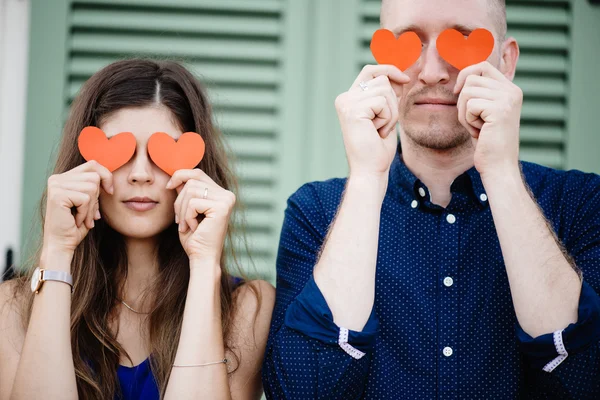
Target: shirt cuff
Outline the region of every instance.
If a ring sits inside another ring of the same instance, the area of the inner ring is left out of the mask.
[[[585,351],[590,345],[600,341],[600,297],[588,283],[583,282],[578,307],[578,322],[570,324],[567,328],[533,338],[522,329],[517,322],[516,329],[517,336],[521,350],[527,358],[531,366],[536,369],[542,369],[547,372],[551,372],[569,356]]]
[[[346,329],[338,326],[334,323],[332,313],[312,275],[301,292],[287,309],[284,322],[286,326],[309,337],[331,345],[338,345],[347,353],[357,359],[361,358],[374,347],[379,325],[374,306],[366,325],[361,332]]]

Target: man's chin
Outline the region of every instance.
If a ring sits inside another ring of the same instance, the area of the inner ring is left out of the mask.
[[[410,140],[420,147],[440,151],[450,150],[470,144],[470,135],[461,125],[457,126],[455,123],[443,124],[429,124],[412,124],[403,126],[403,130]]]

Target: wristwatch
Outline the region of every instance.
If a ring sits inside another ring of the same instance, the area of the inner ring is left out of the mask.
[[[41,289],[45,281],[56,281],[63,282],[71,286],[71,292],[73,292],[73,280],[72,275],[66,272],[62,271],[57,271],[42,269],[38,267],[34,271],[31,281],[31,291],[37,294]]]

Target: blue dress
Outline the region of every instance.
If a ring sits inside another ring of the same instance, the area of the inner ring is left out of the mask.
[[[150,359],[148,358],[137,366],[131,367],[120,365],[117,371],[117,373],[122,392],[122,397],[116,396],[115,399],[130,400],[148,400],[159,399],[159,394],[158,387],[150,368]]]

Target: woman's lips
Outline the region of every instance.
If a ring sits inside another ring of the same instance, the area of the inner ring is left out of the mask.
[[[127,201],[123,203],[129,208],[135,211],[147,211],[152,209],[156,207],[157,203],[155,202],[141,202],[131,201]]]

